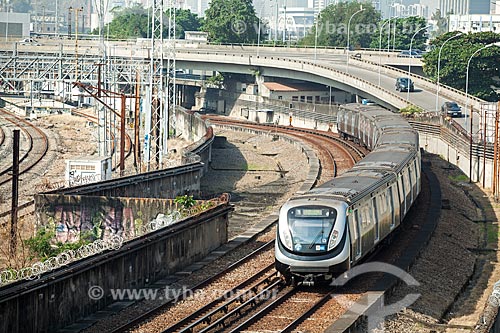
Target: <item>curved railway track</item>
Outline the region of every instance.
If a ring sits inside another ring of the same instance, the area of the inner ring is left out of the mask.
[[[5,138],[5,133],[1,125],[0,128],[0,147],[4,144]]]
[[[271,133],[290,135],[297,138],[312,147],[316,152],[321,163],[321,169],[317,185],[321,184],[333,178],[339,174],[350,169],[353,165],[364,157],[369,151],[354,143],[343,140],[336,133],[330,132],[285,126],[279,126],[263,124],[259,124],[237,120],[232,120],[219,116],[205,116],[215,124],[222,124],[262,130],[267,130]]]
[[[18,127],[22,132],[25,139],[25,146],[22,150],[25,152],[19,157],[20,169],[19,173],[22,174],[27,172],[37,165],[46,155],[49,149],[48,137],[42,130],[23,119],[1,109],[0,110],[0,115],[7,121]],[[0,185],[5,184],[12,180],[12,177],[7,174],[12,170],[11,160],[6,159],[7,165],[2,166],[0,172]]]

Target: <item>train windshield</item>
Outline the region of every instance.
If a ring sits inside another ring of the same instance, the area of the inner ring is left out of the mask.
[[[336,210],[330,207],[318,206],[302,206],[288,210],[288,224],[292,237],[293,248],[294,252],[303,253],[319,253],[327,251],[329,237],[335,223],[337,214]]]

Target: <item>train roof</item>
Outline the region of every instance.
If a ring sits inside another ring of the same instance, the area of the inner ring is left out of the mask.
[[[385,129],[379,137],[377,142],[376,147],[380,147],[386,145],[408,145],[417,148],[419,147],[419,136],[417,131],[413,129],[401,129],[395,130]]]
[[[413,154],[409,154],[412,150],[416,151],[410,146],[403,146],[399,147],[395,146],[391,146],[386,148],[378,149],[369,154],[363,159],[356,164],[353,168],[344,174],[349,174],[352,172],[356,172],[360,170],[390,170],[391,172],[395,172],[399,171],[400,167],[407,162],[409,158],[413,157]]]
[[[353,202],[364,196],[367,192],[377,188],[386,183],[388,179],[395,177],[393,172],[391,172],[384,170],[350,170],[350,171],[323,184],[307,192],[304,196],[334,196],[341,200],[348,202]]]

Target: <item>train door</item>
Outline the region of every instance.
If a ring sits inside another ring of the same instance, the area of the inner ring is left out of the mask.
[[[359,138],[359,113],[352,112],[352,120],[353,136],[357,138]]]
[[[375,196],[372,199],[372,207],[371,211],[372,215],[372,219],[374,222],[374,243],[377,243],[380,239],[380,213],[378,208],[377,210],[377,205]]]
[[[366,253],[372,249],[375,242],[374,231],[373,211],[373,207],[370,200],[368,200],[360,207],[361,219],[361,227],[362,243],[363,253],[367,254]]]
[[[351,215],[349,215],[349,225],[353,235],[353,241],[351,242],[353,247],[352,252],[354,255],[354,259],[357,260],[361,257],[362,251],[361,234],[360,221],[358,209],[355,209]]]
[[[405,196],[405,211],[404,209],[405,215],[407,212],[412,202],[412,189],[411,185],[410,180],[409,168],[406,168],[403,172],[403,181],[405,192],[404,190]]]
[[[390,186],[387,191],[388,191],[387,195],[386,196],[387,201],[387,205],[391,214],[391,218],[390,229],[391,231],[396,226],[396,222],[399,216],[399,209],[396,209],[395,205],[394,204],[394,195],[393,186]]]
[[[414,179],[414,176],[412,170],[412,165],[410,164],[408,168],[408,176],[407,176],[409,184],[409,195],[410,199],[409,204],[413,203],[414,197],[414,185],[415,183],[413,177]]]
[[[420,189],[421,184],[420,182],[421,176],[420,172],[421,172],[420,168],[418,164],[419,159],[417,158],[413,160],[416,172],[416,182],[417,194],[420,193],[421,187]]]
[[[400,214],[400,222],[404,216],[406,212],[406,198],[404,188],[403,176],[401,173],[398,178],[397,184],[398,188],[399,203],[400,209],[399,208]]]

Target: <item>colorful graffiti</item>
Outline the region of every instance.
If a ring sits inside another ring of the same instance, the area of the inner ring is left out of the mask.
[[[115,236],[130,239],[143,234],[144,218],[146,223],[156,218],[159,212],[167,213],[172,209],[171,201],[163,199],[147,199],[155,203],[152,208],[141,199],[131,200],[110,199],[97,197],[90,199],[81,200],[77,195],[66,200],[62,200],[56,195],[43,194],[39,196],[44,200],[38,200],[36,208],[39,224],[55,230],[57,241],[64,243],[69,242],[76,242],[83,237],[89,240],[101,239],[106,240]]]

